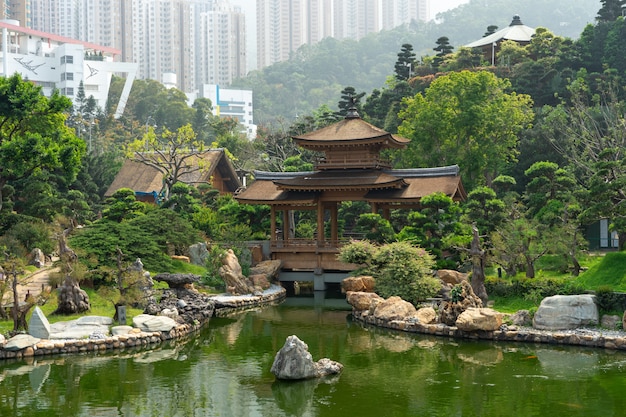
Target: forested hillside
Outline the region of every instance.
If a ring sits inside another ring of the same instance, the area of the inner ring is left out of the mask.
[[[254,90],[254,122],[262,126],[282,118],[290,122],[300,115],[310,114],[324,104],[335,110],[342,88],[352,86],[356,91],[370,93],[373,89],[384,87],[386,78],[392,75],[395,61],[402,45],[408,43],[412,45],[418,58],[435,55],[434,47],[438,38],[445,36],[455,49],[483,36],[488,26],[495,25],[500,29],[509,25],[514,14],[520,15],[523,23],[532,27],[545,27],[556,35],[577,39],[587,23],[593,23],[600,6],[599,0],[556,0],[548,2],[537,0],[518,2],[510,0],[472,0],[459,8],[440,14],[436,22],[422,23],[370,35],[358,41],[327,39],[313,46],[303,46],[291,59],[251,73],[247,78],[235,81],[234,87]]]

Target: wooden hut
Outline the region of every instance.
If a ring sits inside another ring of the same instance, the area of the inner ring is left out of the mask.
[[[202,184],[210,184],[222,194],[233,194],[242,186],[234,167],[223,149],[211,149],[189,159],[194,168],[202,167],[180,177],[180,181],[196,187]],[[164,194],[164,174],[154,167],[145,164],[131,159],[126,159],[114,180],[105,193],[105,197],[109,197],[116,191],[122,188],[129,188],[135,191],[137,199],[145,202],[158,203]]]

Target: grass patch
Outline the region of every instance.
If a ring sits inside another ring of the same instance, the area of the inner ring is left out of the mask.
[[[53,292],[50,298],[44,305],[39,306],[50,323],[74,320],[84,316],[98,316],[113,317],[115,313],[113,304],[109,301],[101,297],[95,290],[87,288],[83,288],[87,293],[89,297],[91,308],[88,312],[72,315],[52,315],[58,306],[56,292]],[[10,319],[0,321],[0,333],[6,335],[13,330],[13,321]],[[143,310],[141,309],[127,307],[126,313],[127,315],[127,322],[132,322],[132,318],[137,315],[142,314]],[[27,316],[27,323],[30,319],[34,306]]]
[[[600,287],[610,287],[615,291],[626,292],[626,252],[611,252],[597,258],[595,263],[586,271],[577,278],[577,282],[589,290],[596,290]]]
[[[522,297],[507,297],[493,296],[495,297],[490,297],[490,301],[494,301],[493,309],[499,312],[504,313],[514,313],[520,310],[530,310],[535,309],[539,306],[534,302],[529,300]]]

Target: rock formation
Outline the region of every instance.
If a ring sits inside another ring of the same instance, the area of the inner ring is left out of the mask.
[[[222,266],[219,270],[219,274],[225,282],[226,292],[232,295],[237,295],[250,294],[256,291],[260,292],[260,288],[255,288],[251,281],[243,275],[241,267],[237,258],[232,249],[228,249],[227,253],[222,259]]]
[[[351,277],[345,278],[342,282],[341,290],[344,294],[350,291],[355,292],[374,292],[375,284],[375,279],[370,276],[360,276],[358,277]]]
[[[586,326],[597,326],[599,319],[598,307],[595,303],[595,296],[588,294],[582,294],[580,295],[557,295],[543,299],[533,319],[533,327],[542,330],[552,330],[573,329]]]
[[[65,279],[63,284],[58,288],[58,306],[53,314],[74,314],[84,312],[90,310],[90,303],[89,298],[86,292],[80,288],[78,283],[68,275]]]
[[[355,310],[360,311],[365,310],[369,310],[371,306],[371,300],[376,299],[381,301],[384,299],[377,294],[372,292],[347,291],[346,296],[346,300]]]
[[[437,271],[437,277],[443,281],[443,282],[448,284],[455,285],[459,284],[463,281],[469,280],[467,274],[459,272],[455,270],[442,269]]]
[[[469,308],[460,314],[455,323],[458,329],[465,331],[494,331],[499,329],[502,324],[502,314],[495,311],[495,310],[488,308]]]
[[[200,293],[194,289],[193,283],[200,281],[200,276],[191,274],[175,274],[164,273],[155,275],[154,280],[168,283],[169,289],[162,290],[158,302],[153,296],[143,312],[152,315],[156,315],[175,316],[177,322],[191,324],[208,320],[213,315],[215,308],[215,303],[209,296]],[[177,315],[172,314],[176,311]]]
[[[483,305],[481,300],[474,293],[471,285],[466,279],[453,288],[450,292],[450,300],[443,301],[442,309],[440,313],[440,321],[449,326],[454,326],[458,317],[461,313],[469,308],[481,308]]]
[[[290,380],[298,380],[316,378],[340,373],[343,369],[343,365],[327,358],[320,359],[318,362],[314,362],[311,355],[308,350],[308,345],[302,341],[297,336],[294,335],[287,337],[285,344],[276,355],[270,371],[279,379]]]
[[[385,300],[378,303],[375,308],[374,313],[374,318],[382,320],[406,320],[407,318],[414,317],[417,311],[414,305],[397,296],[392,296]]]

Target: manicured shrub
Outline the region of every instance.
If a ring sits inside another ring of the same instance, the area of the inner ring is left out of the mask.
[[[376,280],[376,292],[383,297],[398,296],[414,304],[436,294],[442,288],[439,280],[433,276],[432,270],[435,263],[432,255],[423,249],[406,242],[396,242],[379,246],[366,241],[353,241],[341,249],[339,257],[343,262],[354,263],[364,266],[354,273],[372,275]]]

